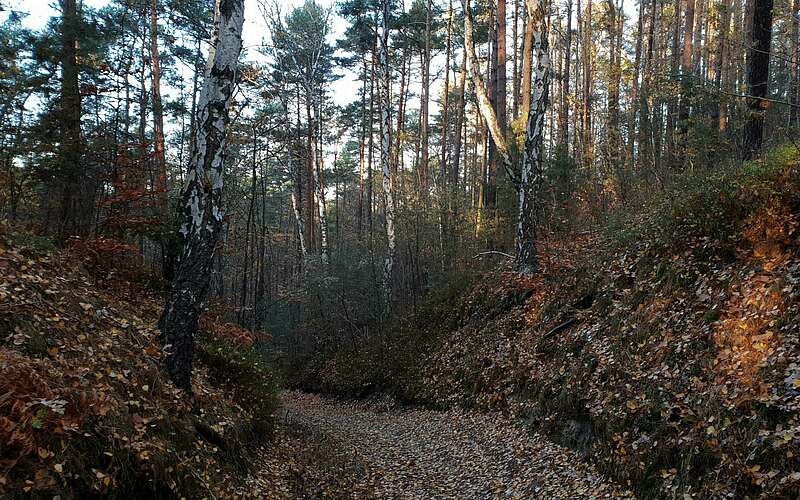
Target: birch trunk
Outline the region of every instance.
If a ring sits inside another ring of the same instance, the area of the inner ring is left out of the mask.
[[[516,270],[529,275],[537,269],[536,235],[538,211],[538,197],[543,178],[542,157],[545,117],[547,107],[551,66],[548,51],[547,29],[543,16],[544,6],[536,0],[526,0],[529,21],[533,26],[533,51],[537,61],[533,69],[531,108],[528,113],[520,183],[518,193],[519,198],[516,243]]]
[[[300,246],[303,268],[307,269],[307,249],[305,239],[305,226],[303,221],[301,208],[300,206],[299,197],[302,192],[300,184],[300,172],[294,165],[290,142],[288,150],[288,170],[294,181],[295,185],[291,192],[291,199],[293,212],[298,233],[299,246]],[[287,117],[287,129],[288,127],[288,108],[284,102],[284,111]]]
[[[391,310],[393,281],[393,270],[396,247],[395,238],[394,215],[395,210],[391,172],[391,160],[390,156],[391,144],[390,129],[391,125],[390,112],[390,74],[388,52],[389,24],[389,0],[382,0],[382,26],[379,53],[379,77],[381,132],[381,162],[383,177],[382,183],[385,197],[385,210],[387,241],[387,251],[384,263],[384,270],[383,281],[385,297],[385,305],[387,313]]]
[[[504,168],[515,186],[519,185],[518,177],[514,171],[512,159],[509,152],[508,145],[491,104],[475,53],[473,34],[473,21],[470,6],[470,0],[462,0],[465,28],[464,32],[465,48],[467,59],[467,66],[471,76],[475,90],[478,103],[478,110],[485,121],[496,146]]]
[[[194,339],[198,326],[198,321],[209,286],[216,245],[224,217],[222,201],[224,159],[226,147],[226,130],[229,120],[229,107],[235,84],[235,71],[242,44],[242,30],[244,14],[244,0],[217,0],[216,34],[198,103],[197,130],[186,182],[182,194],[184,220],[180,232],[184,240],[181,258],[161,322],[162,336],[167,354],[166,365],[170,376],[177,387],[191,391],[191,375],[194,352]]]
[[[317,147],[316,140],[312,138],[310,142],[310,149],[309,154],[312,162],[313,180],[317,198],[317,205],[320,228],[320,251],[322,263],[326,266],[329,262],[328,243],[328,234],[327,219],[325,205],[325,192],[324,185],[322,181],[322,162],[317,151]],[[315,93],[311,107],[312,111],[309,129],[314,130],[318,119],[318,105]]]

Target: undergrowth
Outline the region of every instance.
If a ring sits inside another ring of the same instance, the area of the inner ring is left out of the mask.
[[[276,385],[268,367],[259,359],[252,344],[241,344],[239,337],[214,336],[231,329],[205,321],[206,334],[197,342],[200,360],[193,383],[194,395],[190,397],[173,386],[162,371],[163,355],[155,324],[163,300],[146,285],[126,279],[127,274],[100,264],[90,252],[56,251],[42,238],[0,230],[0,496],[7,498],[190,498],[233,496],[247,492],[242,469],[248,466],[251,450],[273,433]]]
[[[644,497],[734,497],[793,498],[800,494],[800,422],[797,417],[800,406],[800,303],[800,244],[800,182],[797,149],[786,147],[771,151],[763,161],[725,165],[688,172],[642,207],[625,207],[609,218],[605,226],[580,239],[541,243],[543,270],[531,279],[504,272],[485,275],[470,288],[446,293],[420,314],[392,326],[393,335],[308,361],[297,377],[305,386],[355,396],[380,390],[410,401],[435,407],[462,406],[506,412],[557,441],[580,450],[605,472]]]

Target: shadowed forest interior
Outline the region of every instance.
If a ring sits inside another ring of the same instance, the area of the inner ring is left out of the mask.
[[[800,174],[800,0],[60,0],[49,3],[0,0],[0,493],[11,498],[183,498],[796,498],[800,493]]]

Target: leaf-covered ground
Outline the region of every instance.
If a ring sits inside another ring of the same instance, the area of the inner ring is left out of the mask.
[[[509,498],[531,499],[536,498],[624,498],[630,495],[604,478],[571,451],[535,434],[531,435],[502,416],[460,410],[440,411],[402,408],[386,402],[359,403],[338,401],[306,393],[292,392],[284,395],[285,420],[291,426],[301,428],[338,454],[341,467],[352,479],[347,483],[332,484],[330,475],[320,478],[319,486],[308,490],[339,498],[468,498],[472,499]]]
[[[118,498],[250,498],[253,491],[247,481],[253,458],[269,452],[276,460],[268,467],[260,467],[258,472],[272,478],[259,495],[270,497],[273,491],[289,491],[302,482],[303,472],[290,470],[304,441],[298,436],[289,437],[280,447],[265,442],[262,434],[271,427],[274,395],[268,371],[254,366],[244,346],[225,347],[221,339],[200,346],[192,399],[176,389],[165,375],[156,325],[162,302],[157,293],[111,267],[86,270],[84,255],[66,251],[56,251],[27,236],[5,233],[0,225],[0,498],[81,498],[114,496]],[[241,386],[229,383],[224,374],[247,374]],[[219,327],[217,333],[231,329]]]
[[[358,395],[384,391],[403,399],[443,408],[462,407],[502,412],[578,451],[600,469],[643,497],[726,498],[797,498],[800,493],[800,177],[796,148],[775,150],[767,161],[701,172],[633,216],[623,216],[609,228],[544,245],[542,269],[532,280],[510,273],[492,273],[425,312],[375,345],[307,359],[307,369],[299,372],[298,385],[333,392]]]

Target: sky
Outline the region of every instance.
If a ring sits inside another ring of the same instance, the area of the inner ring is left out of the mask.
[[[267,34],[267,28],[260,9],[258,0],[245,0],[245,22],[243,28],[243,49],[242,60],[259,60],[260,56],[257,52],[258,47],[264,42],[264,38]],[[4,4],[12,10],[29,13],[23,23],[28,27],[35,29],[43,29],[51,17],[58,15],[60,11],[56,2],[49,0],[4,0]],[[345,105],[352,101],[356,94],[355,79],[353,74],[343,74],[341,78],[333,83],[328,93],[338,105]],[[328,40],[333,44],[341,36],[345,29],[345,21],[334,14],[331,18],[332,29]],[[284,13],[295,7],[302,5],[303,0],[278,0]],[[79,0],[86,6],[94,8],[100,8],[108,4],[110,0]],[[320,6],[328,8],[335,4],[335,0],[316,0]],[[0,12],[0,23],[8,17],[8,12]],[[177,94],[177,89],[167,89],[167,94]],[[188,77],[186,81],[192,81]]]

